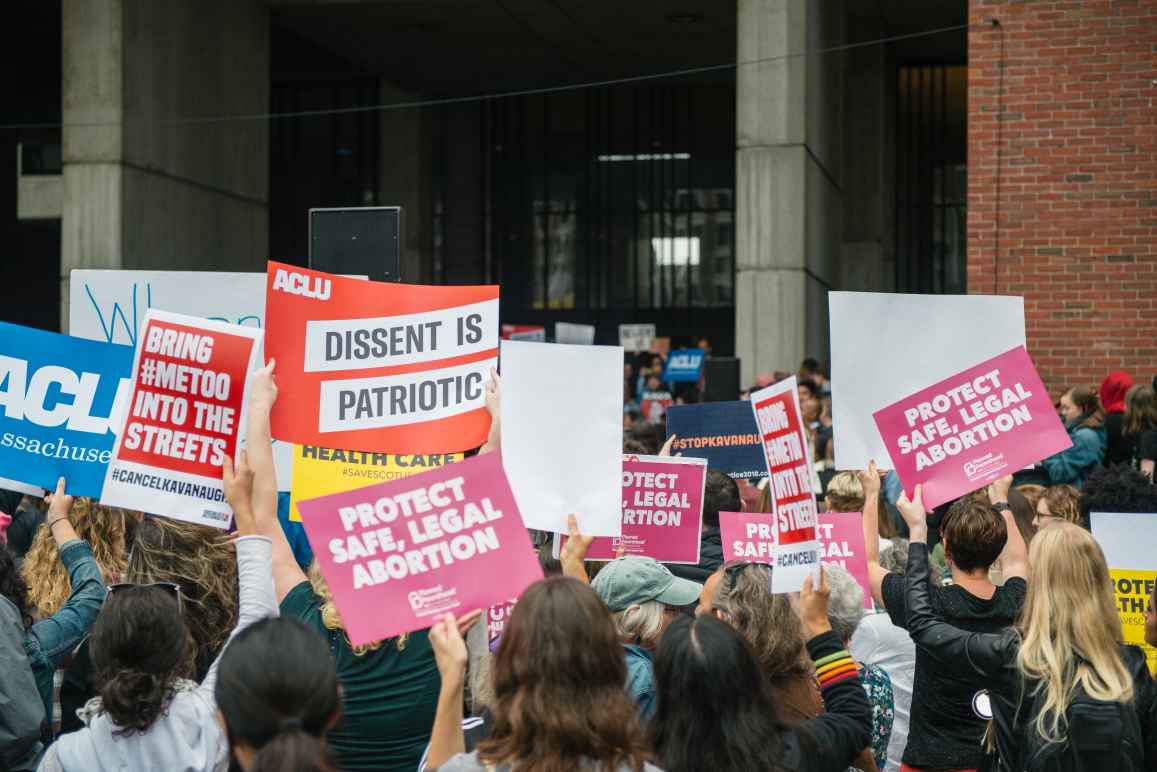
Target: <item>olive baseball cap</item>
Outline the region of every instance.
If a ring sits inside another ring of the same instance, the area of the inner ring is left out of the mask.
[[[674,576],[667,568],[652,558],[639,556],[624,556],[608,563],[598,572],[591,585],[595,592],[613,612],[620,612],[632,606],[655,600],[669,606],[687,606],[697,603],[703,585]]]

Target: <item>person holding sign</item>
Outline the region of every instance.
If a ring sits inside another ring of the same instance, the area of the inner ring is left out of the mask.
[[[131,585],[112,585],[93,631],[90,644],[99,698],[85,706],[85,728],[62,736],[48,751],[39,769],[49,772],[127,769],[171,769],[216,771],[225,768],[228,758],[228,739],[218,723],[214,694],[220,658],[215,661],[201,685],[187,680],[192,671],[192,656],[182,612],[179,584]],[[270,573],[270,540],[258,535],[251,495],[255,480],[242,451],[235,468],[230,458],[224,468],[224,490],[234,513],[239,537],[236,541],[241,615],[230,639],[261,618],[277,614]]]
[[[772,769],[794,772],[832,772],[848,767],[868,744],[871,725],[869,708],[855,664],[831,629],[827,616],[828,589],[822,570],[820,587],[813,591],[811,575],[805,578],[799,604],[803,624],[808,632],[807,654],[813,660],[825,706],[825,713],[801,726],[789,724],[777,718],[777,703],[749,646],[738,632],[712,615],[677,619],[666,633],[654,658],[659,701],[652,727],[655,756],[666,772],[697,772],[701,770],[727,770],[731,772],[761,772]]]
[[[343,689],[343,718],[328,734],[329,747],[338,755],[343,770],[379,770],[383,768],[417,768],[434,720],[439,675],[425,630],[357,647],[351,645],[327,584],[315,565],[308,578],[298,565],[275,514],[260,520],[261,531],[273,542],[273,575],[282,617],[298,619],[330,642],[330,649]],[[275,509],[277,494],[270,431],[270,414],[278,394],[274,376],[275,363],[271,360],[265,367],[254,372],[250,386],[247,445],[253,466],[262,482],[253,495]]]
[[[33,622],[34,609],[29,606],[28,588],[7,547],[0,544],[0,609],[19,624],[28,661],[43,708],[43,715],[52,716],[54,674],[88,632],[96,619],[106,592],[105,585],[89,544],[79,538],[70,519],[74,498],[65,493],[65,479],[60,477],[54,494],[48,495],[49,508],[44,527],[51,534],[71,584],[71,593],[61,607],[49,616]],[[0,695],[8,700],[17,701],[18,695]],[[13,765],[21,759],[12,759]]]
[[[992,751],[982,761],[987,769],[1152,769],[1157,748],[1157,689],[1139,647],[1120,643],[1120,628],[1109,570],[1100,547],[1086,530],[1065,522],[1040,531],[1033,540],[1028,559],[1033,567],[1033,586],[1015,629],[982,633],[950,623],[936,610],[928,576],[927,524],[919,485],[911,501],[901,499],[901,511],[910,528],[911,540],[905,587],[908,629],[919,648],[934,657],[938,669],[978,690],[987,688],[992,718]]]
[[[698,615],[711,614],[729,624],[747,641],[770,688],[776,705],[775,715],[779,721],[791,724],[801,724],[818,716],[823,711],[823,699],[815,687],[810,664],[806,656],[805,638],[800,618],[788,594],[771,594],[771,567],[744,560],[736,560],[728,563],[706,581],[697,611]]]
[[[531,584],[516,604],[492,663],[491,680],[494,690],[489,737],[467,754],[461,724],[468,651],[453,614],[447,614],[430,631],[442,684],[427,766],[443,772],[484,772],[497,769],[596,769],[605,772],[661,772],[645,760],[650,756],[644,732],[623,687],[627,674],[617,632],[605,605],[585,583],[572,577],[551,577]]]
[[[998,632],[1013,623],[1025,601],[1027,568],[1026,549],[1006,500],[1012,479],[1006,476],[988,488],[988,501],[980,501],[970,495],[953,502],[940,527],[953,584],[932,589],[932,600],[939,615],[976,632]],[[981,740],[986,722],[974,713],[972,702],[976,688],[946,674],[926,648],[917,647],[908,743],[902,761],[910,768],[943,770],[976,769],[982,759]],[[879,538],[876,511],[880,479],[874,460],[860,477],[866,500],[862,519],[869,575],[874,599],[886,609],[896,627],[906,627],[908,610],[903,575],[885,571],[879,564]],[[1006,581],[1004,586],[996,587],[989,579],[989,569],[999,557]],[[902,495],[899,506],[908,504]]]

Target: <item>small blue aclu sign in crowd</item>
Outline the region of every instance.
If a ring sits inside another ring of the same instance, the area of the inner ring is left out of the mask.
[[[111,418],[116,401],[128,398],[133,358],[133,347],[82,339],[0,322],[0,469],[0,477],[52,489],[61,475],[67,479],[67,492],[72,495],[99,497],[115,439]]]
[[[684,382],[695,382],[699,380],[704,361],[705,351],[698,348],[673,350],[667,360],[662,381],[667,383]]]

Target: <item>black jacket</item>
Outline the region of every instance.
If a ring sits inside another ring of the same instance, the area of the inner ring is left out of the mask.
[[[975,679],[978,689],[987,688],[990,697],[996,752],[1004,767],[1019,768],[1023,739],[1033,719],[1033,694],[1037,684],[1023,680],[1016,663],[1020,642],[1018,634],[1010,628],[1000,633],[968,633],[940,620],[933,611],[928,586],[928,552],[925,543],[911,543],[906,573],[907,627],[913,641],[927,650],[939,665],[962,676]],[[1148,670],[1144,654],[1135,645],[1121,645],[1122,658],[1134,681],[1134,707],[1140,720],[1144,745],[1146,769],[1157,770],[1157,686]]]
[[[871,708],[859,676],[856,675],[821,689],[826,712],[805,723],[801,728],[787,731],[784,737],[784,753],[780,768],[794,772],[841,772],[850,766],[871,741],[872,721]],[[826,632],[808,641],[807,646],[810,657],[817,662],[825,657],[844,651],[844,646],[834,632]]]
[[[668,569],[676,576],[686,579],[702,583],[723,565],[723,555],[720,528],[705,528],[701,533],[700,560],[698,565],[676,564],[666,564]]]

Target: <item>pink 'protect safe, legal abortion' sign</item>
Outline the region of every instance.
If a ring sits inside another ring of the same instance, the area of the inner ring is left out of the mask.
[[[906,490],[911,492],[918,483],[923,485],[923,503],[930,508],[959,497],[1071,446],[1071,441],[1054,408],[1051,398],[1024,347],[1019,346],[926,388],[874,413],[874,417],[894,467]]]
[[[510,489],[498,454],[486,454],[415,476],[297,503],[307,534],[340,613],[351,643],[355,646],[430,627],[447,611],[460,615],[518,597],[527,586],[542,577],[542,571]]]

